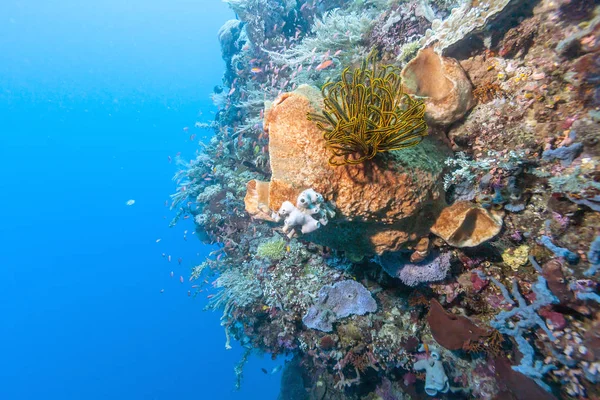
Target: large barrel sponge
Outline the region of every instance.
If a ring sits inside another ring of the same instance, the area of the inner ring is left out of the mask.
[[[307,113],[318,113],[323,102],[320,90],[304,85],[294,92],[281,94],[265,113],[264,129],[269,134],[269,153],[272,175],[268,190],[268,196],[263,195],[255,202],[267,203],[269,209],[278,210],[284,201],[294,201],[303,190],[311,188],[322,194],[325,200],[335,205],[336,217],[321,229],[304,236],[309,240],[340,250],[344,250],[356,254],[381,254],[386,251],[397,251],[426,235],[438,214],[445,205],[442,186],[443,162],[450,151],[431,137],[426,137],[421,144],[412,148],[390,152],[358,165],[330,166],[328,162],[330,156],[321,132],[313,122],[307,119]],[[247,198],[247,204],[254,203],[253,199]],[[251,183],[249,187],[256,188],[257,183]]]

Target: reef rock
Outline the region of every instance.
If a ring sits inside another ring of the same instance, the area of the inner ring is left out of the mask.
[[[269,136],[269,151],[272,174],[268,192],[268,205],[271,210],[278,210],[285,201],[294,201],[303,190],[312,188],[335,206],[336,216],[327,225],[307,235],[307,239],[330,247],[358,254],[380,254],[401,249],[410,241],[415,241],[428,234],[429,228],[445,204],[441,185],[443,164],[449,150],[430,137],[413,148],[387,153],[362,164],[333,167],[328,164],[330,154],[322,134],[315,124],[307,119],[307,112],[318,112],[322,103],[321,93],[317,89],[303,85],[293,92],[280,95],[265,114],[264,127]]]
[[[475,104],[472,89],[472,84],[460,64],[456,59],[441,56],[434,52],[433,48],[426,48],[419,51],[416,57],[407,64],[402,71],[402,81],[405,92],[423,97],[426,107],[426,119],[434,124],[443,125],[448,125],[462,118]]]
[[[490,23],[497,21],[507,15],[510,15],[513,10],[525,2],[522,0],[489,0],[485,2],[477,1],[466,1],[459,7],[452,9],[449,17],[442,21],[438,19],[432,21],[432,25],[431,29],[427,31],[421,42],[422,47],[428,47],[433,45],[434,50],[440,54],[447,54],[452,52],[459,48],[465,47],[466,40],[474,35],[480,34],[489,28]]]
[[[474,247],[496,236],[501,230],[503,223],[503,215],[501,212],[489,211],[478,204],[466,201],[459,201],[443,210],[434,224],[431,228],[431,232],[442,238],[450,245],[454,247]]]

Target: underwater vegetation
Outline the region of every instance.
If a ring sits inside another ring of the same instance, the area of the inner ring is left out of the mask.
[[[246,349],[231,383],[241,385],[244,362],[253,354],[291,357],[282,371],[280,399],[591,399],[599,397],[600,365],[600,121],[597,62],[600,56],[600,4],[584,0],[402,0],[228,0],[239,19],[227,21],[218,34],[226,70],[213,99],[219,110],[214,120],[196,124],[215,133],[190,162],[177,157],[176,191],[173,195],[174,225],[181,219],[193,218],[196,238],[217,248],[190,273],[194,296],[208,296],[210,309],[220,311],[226,349],[236,340]]]
[[[379,153],[403,149],[417,145],[427,133],[427,127],[424,119],[425,107],[423,102],[412,98],[403,92],[399,68],[391,65],[377,65],[376,53],[372,52],[363,63],[361,67],[351,71],[349,67],[343,70],[340,81],[326,83],[322,88],[324,107],[321,115],[309,113],[308,118],[315,121],[318,127],[324,131],[323,135],[327,146],[334,155],[328,160],[330,165],[358,164],[371,159]]]

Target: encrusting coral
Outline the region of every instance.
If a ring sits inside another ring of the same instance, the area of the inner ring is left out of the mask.
[[[310,328],[326,332],[330,332],[333,328],[332,324],[338,320],[354,314],[357,315],[363,315],[377,310],[377,305],[370,293],[364,286],[353,280],[339,281],[333,285],[325,285],[319,290],[318,297],[315,303],[303,318],[303,322]]]
[[[378,153],[403,149],[417,145],[427,133],[427,126],[423,118],[425,108],[423,102],[412,98],[403,91],[399,68],[392,65],[377,65],[375,52],[371,52],[360,68],[351,71],[349,67],[343,70],[340,82],[329,82],[322,87],[324,107],[321,114],[308,113],[308,119],[316,121],[318,128],[324,131],[323,137],[329,150],[333,153],[329,160],[329,165],[338,166],[348,164],[359,164],[375,157]]]

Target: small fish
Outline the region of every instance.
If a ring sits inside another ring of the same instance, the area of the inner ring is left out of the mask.
[[[165,200],[164,204],[166,208],[167,206],[168,208],[169,202],[168,204],[168,200]]]
[[[252,67],[250,71],[255,74],[263,72],[262,71],[262,69],[257,67]]]
[[[183,276],[180,276],[180,283],[184,284],[182,283],[184,283],[184,279]]]
[[[303,67],[302,64],[298,67],[297,72],[298,73],[300,73],[301,72]]]
[[[178,264],[181,265],[182,263],[182,259],[180,256],[178,259]]]
[[[168,255],[168,262],[171,262],[172,257],[170,256],[172,255]]]
[[[171,163],[172,161],[172,160],[171,156],[168,156],[168,162]]]
[[[282,369],[282,365],[277,365],[279,366],[274,367],[271,372],[271,374],[274,374],[278,372]]]
[[[158,243],[163,239],[159,238],[157,240],[156,238],[156,243]]]
[[[172,270],[170,273],[170,277],[173,278],[174,277],[174,273]]]
[[[342,50],[337,50],[334,54],[334,56],[337,56],[342,53]]]
[[[183,128],[183,131],[186,132],[189,130],[189,126],[188,128],[187,126]]]
[[[264,374],[268,374],[268,372],[265,368],[261,368],[261,370]]]
[[[194,141],[194,140],[196,136],[196,134],[192,134],[191,136],[190,134],[190,141]]]
[[[230,96],[235,92],[236,88],[234,87],[235,88],[231,88],[231,90],[230,90],[228,95]]]
[[[162,289],[161,288],[160,293],[164,293],[164,289]]]
[[[187,294],[189,298],[191,295],[191,291],[188,290]]]
[[[210,299],[214,297],[214,294],[209,294],[211,295],[207,295],[207,299]]]
[[[135,200],[131,199],[127,201],[126,204],[127,206],[131,206],[135,204]]]
[[[324,61],[315,68],[315,70],[319,71],[330,67],[334,64],[332,60],[329,59],[329,60]]]

